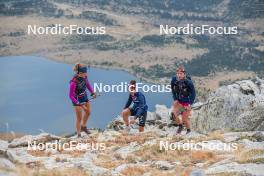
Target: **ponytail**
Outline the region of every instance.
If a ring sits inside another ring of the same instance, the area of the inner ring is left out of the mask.
[[[81,66],[81,64],[80,63],[76,63],[73,69],[73,70],[77,75],[79,73],[79,69]]]

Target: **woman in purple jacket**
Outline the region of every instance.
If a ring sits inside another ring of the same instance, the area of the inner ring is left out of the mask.
[[[86,134],[90,134],[90,131],[87,129],[86,124],[89,118],[90,114],[90,103],[88,99],[87,92],[87,88],[91,94],[92,97],[93,95],[93,98],[96,98],[96,94],[95,94],[93,89],[87,78],[87,68],[85,65],[77,63],[74,67],[74,72],[76,73],[70,82],[70,87],[69,96],[73,104],[75,110],[76,116],[76,128],[78,137],[81,137],[81,133],[83,130]]]

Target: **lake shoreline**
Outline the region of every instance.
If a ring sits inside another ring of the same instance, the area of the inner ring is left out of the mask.
[[[155,81],[154,81],[150,79],[144,78],[146,77],[141,78],[137,75],[130,69],[123,68],[116,65],[112,66],[108,66],[98,65],[90,64],[89,66],[92,68],[96,68],[100,69],[109,70],[123,71],[128,73],[132,75],[138,79],[144,82],[145,83],[152,84],[156,84],[160,85],[165,84],[165,81],[162,81],[159,79]],[[65,60],[60,57],[52,57],[46,54],[34,53],[25,54],[27,53],[20,55],[0,55],[0,59],[2,57],[6,57],[27,56],[31,56],[42,57],[49,60],[59,63],[68,64],[73,66],[74,64],[80,62],[78,61],[71,61]],[[81,63],[88,64],[85,62],[81,61]],[[167,79],[167,82],[171,80]]]
[[[57,134],[67,134],[74,129],[75,113],[68,95],[69,87],[69,82],[74,74],[71,63],[66,63],[52,60],[36,54],[34,55],[14,56],[0,57],[2,81],[8,80],[5,86],[0,89],[0,95],[2,98],[0,104],[1,116],[5,118],[1,119],[3,123],[8,123],[10,131],[12,131],[29,134],[39,132],[39,130],[48,131]],[[88,128],[104,129],[111,120],[119,115],[128,97],[128,92],[124,91],[120,92],[115,89],[110,92],[103,88],[101,94],[95,101],[91,101],[92,107],[91,121],[88,122]],[[89,80],[94,86],[98,85],[119,85],[119,83],[124,83],[137,78],[125,71],[118,69],[100,68],[90,67],[89,72]],[[148,91],[144,92],[149,106],[149,111],[153,111],[156,104],[164,104],[169,106],[172,100],[170,92],[159,93]],[[27,121],[28,124],[20,125],[20,121]],[[5,132],[6,130],[3,124],[0,131]],[[46,87],[54,87],[52,92]],[[142,82],[142,86],[151,84]],[[56,127],[61,125],[65,127],[62,129]],[[10,107],[17,110],[11,112]],[[12,64],[13,70],[9,69]],[[101,110],[104,106],[104,111]]]

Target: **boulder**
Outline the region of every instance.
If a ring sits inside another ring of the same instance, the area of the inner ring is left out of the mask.
[[[259,142],[263,142],[264,140],[264,132],[257,131],[259,132],[254,133],[252,137],[253,137]]]
[[[115,152],[116,153],[120,155],[121,157],[121,158],[125,159],[128,155],[129,154],[136,151],[140,149],[140,144],[139,146],[137,142],[131,142],[130,144],[124,147],[122,147]]]
[[[116,131],[123,130],[125,125],[123,121],[121,116],[117,116],[119,117],[113,119],[107,126],[106,129],[111,129]]]
[[[97,142],[101,142],[106,141],[115,140],[120,134],[119,132],[111,130],[107,130],[102,133],[99,133],[97,140]]]
[[[170,121],[170,110],[164,105],[160,105],[158,104],[154,107],[156,108],[155,115],[156,113],[156,119],[158,120],[162,120],[160,121],[166,122]]]
[[[46,133],[42,133],[40,134],[35,136],[31,135],[27,135],[20,138],[17,138],[12,141],[8,146],[9,148],[22,147],[28,146],[28,144],[30,144],[34,142],[36,142],[36,144],[49,142],[50,141],[62,139],[60,137],[50,134]]]
[[[4,140],[0,140],[0,155],[5,155],[5,153],[8,148],[8,142]]]
[[[7,159],[3,158],[0,158],[0,168],[11,169],[15,169],[15,165]]]
[[[259,80],[254,82],[251,80],[238,81],[233,84],[227,86],[223,86],[219,88],[214,92],[209,95],[207,102],[202,105],[200,109],[193,110],[193,114],[191,118],[191,124],[193,129],[199,132],[206,133],[213,130],[225,130],[248,131],[264,131],[264,85],[262,80],[258,79]]]
[[[204,172],[209,175],[228,174],[232,174],[236,173],[236,175],[247,175],[262,176],[263,174],[263,165],[261,164],[248,163],[246,164],[239,164],[235,162],[230,162],[232,163],[218,164],[217,163],[210,167]]]
[[[35,162],[39,162],[48,158],[49,157],[36,157],[31,155],[27,152],[27,148],[25,147],[21,147],[19,148],[12,148],[8,149],[6,153],[7,157],[7,159],[8,159],[14,163],[23,163],[25,164]]]
[[[203,170],[201,169],[193,169],[190,174],[190,176],[206,176]]]
[[[166,161],[156,161],[154,164],[158,169],[163,170],[169,170],[175,168],[173,167],[175,166],[170,163]]]

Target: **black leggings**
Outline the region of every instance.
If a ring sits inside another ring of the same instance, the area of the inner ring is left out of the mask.
[[[146,120],[147,116],[147,112],[148,111],[144,112],[139,116],[139,126],[144,127],[145,125]],[[137,111],[131,108],[129,109],[131,113],[131,116],[135,116],[137,113]]]

